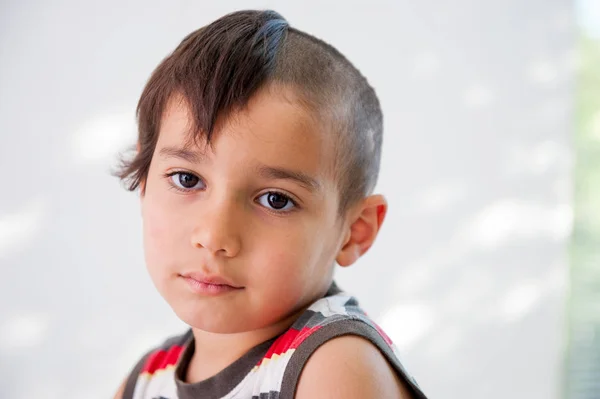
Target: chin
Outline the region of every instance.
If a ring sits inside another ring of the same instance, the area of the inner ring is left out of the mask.
[[[239,315],[232,317],[223,316],[223,313],[217,315],[217,312],[206,309],[200,309],[194,306],[175,306],[171,306],[177,317],[192,328],[216,334],[229,334],[245,332],[251,329]]]

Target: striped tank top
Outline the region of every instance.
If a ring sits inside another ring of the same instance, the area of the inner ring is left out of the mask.
[[[239,359],[211,378],[192,384],[184,382],[187,369],[194,352],[194,339],[191,330],[179,336],[171,338],[144,356],[133,369],[127,380],[123,399],[223,399],[227,398],[252,399],[274,399],[293,398],[301,371],[311,355],[317,348],[329,340],[342,335],[358,335],[368,340],[378,348],[416,398],[426,398],[414,379],[401,364],[396,347],[389,338],[360,308],[355,298],[339,290],[334,283],[325,296],[312,304],[295,322],[289,329],[280,335],[253,348]]]

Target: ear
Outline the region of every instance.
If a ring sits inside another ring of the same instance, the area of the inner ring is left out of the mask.
[[[373,195],[364,199],[351,213],[350,224],[347,229],[343,244],[336,258],[336,262],[341,266],[350,266],[371,247],[381,227],[387,212],[387,202],[382,195]]]

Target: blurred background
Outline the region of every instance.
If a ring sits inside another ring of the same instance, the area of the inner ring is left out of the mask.
[[[143,265],[138,195],[126,191],[110,173],[120,152],[135,143],[135,104],[152,69],[190,32],[231,11],[246,8],[275,8],[295,26],[332,43],[368,77],[380,96],[385,117],[385,145],[378,191],[387,195],[391,209],[378,242],[356,266],[338,271],[337,279],[342,288],[357,295],[365,309],[386,329],[401,351],[404,363],[431,398],[578,398],[600,398],[600,1],[592,0],[328,1],[190,1],[129,0],[81,1],[0,0],[0,370],[0,398],[96,399],[110,397],[136,360],[151,347],[185,328],[155,291]]]
[[[580,0],[577,4],[577,42],[579,57],[576,79],[574,150],[576,161],[574,173],[574,222],[570,255],[570,288],[568,302],[568,325],[567,368],[565,390],[567,398],[600,398],[600,1]]]

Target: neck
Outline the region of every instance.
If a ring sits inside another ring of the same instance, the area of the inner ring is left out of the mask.
[[[215,375],[240,358],[254,347],[279,335],[289,328],[305,309],[304,308],[299,311],[274,324],[261,329],[239,333],[225,334],[214,333],[192,328],[195,341],[195,350],[187,371],[186,382],[191,383],[202,381]],[[205,360],[210,358],[210,362]]]

